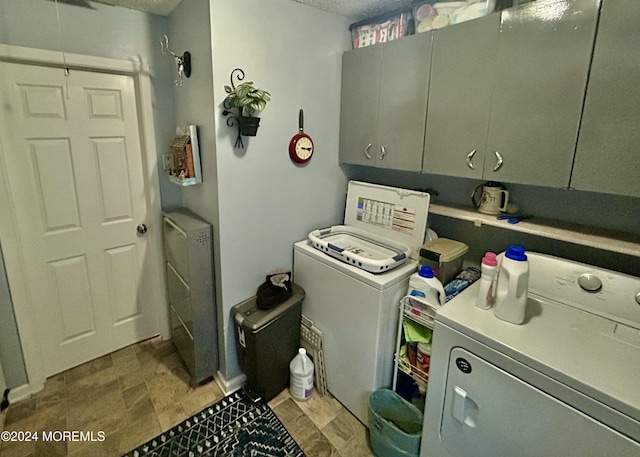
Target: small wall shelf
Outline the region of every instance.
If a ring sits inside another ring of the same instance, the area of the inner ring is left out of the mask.
[[[202,183],[202,177],[199,146],[196,125],[188,124],[183,127],[177,129],[177,133],[170,144],[170,152],[163,156],[164,160],[163,167],[170,181],[181,186],[188,186]]]
[[[505,220],[499,220],[493,215],[483,214],[472,208],[463,206],[430,204],[429,213],[472,222],[476,226],[487,225],[562,241],[628,255],[640,257],[640,236],[627,233],[553,220],[534,217],[511,225]]]

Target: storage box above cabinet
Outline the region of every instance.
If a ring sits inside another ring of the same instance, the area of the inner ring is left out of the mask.
[[[417,171],[421,168],[423,141],[429,80],[432,33],[425,33],[386,43],[346,52],[343,56],[340,150],[340,162],[401,170]]]

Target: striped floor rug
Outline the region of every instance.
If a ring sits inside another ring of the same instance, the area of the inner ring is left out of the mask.
[[[153,439],[129,452],[122,457],[186,457],[217,456],[304,457],[303,452],[268,405],[263,400],[253,401],[241,389],[208,407]]]

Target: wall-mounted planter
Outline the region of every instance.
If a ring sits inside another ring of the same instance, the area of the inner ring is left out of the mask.
[[[238,135],[234,146],[244,148],[242,136],[256,136],[260,121],[259,117],[254,116],[254,114],[263,110],[270,99],[270,93],[253,86],[253,82],[244,82],[236,86],[234,82],[234,78],[241,82],[245,78],[244,70],[237,68],[231,72],[231,86],[224,86],[227,96],[223,103],[224,110],[223,115],[228,116],[227,121],[228,126],[238,126]]]
[[[260,122],[260,118],[251,116],[241,116],[239,119],[240,130],[240,134],[244,136],[256,136],[257,132]]]

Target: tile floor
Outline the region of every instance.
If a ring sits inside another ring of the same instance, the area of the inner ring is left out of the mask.
[[[101,430],[105,435],[104,441],[86,442],[63,441],[57,442],[0,442],[0,457],[50,457],[67,456],[116,457],[149,440],[224,396],[217,384],[212,382],[194,389],[189,384],[189,374],[171,342],[157,338],[131,346],[49,378],[43,390],[29,398],[12,404],[6,412],[5,431],[41,431],[70,430],[93,431],[95,437]],[[316,394],[306,402],[295,401],[285,390],[268,404],[272,408],[308,457],[325,456],[351,457],[372,456],[366,428],[337,401],[328,394],[322,397]]]

